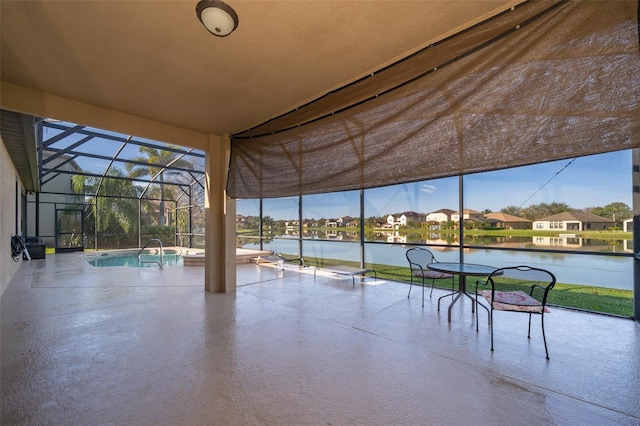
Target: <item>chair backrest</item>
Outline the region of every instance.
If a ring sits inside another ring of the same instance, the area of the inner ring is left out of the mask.
[[[421,269],[427,269],[426,264],[433,263],[437,262],[432,252],[427,249],[420,247],[416,247],[408,250],[407,249],[406,256],[410,264],[410,266],[413,270],[416,266]]]
[[[510,291],[521,290],[533,296],[545,305],[548,292],[556,285],[556,277],[548,270],[523,265],[521,266],[499,268],[489,275],[488,280],[492,287],[492,291]]]

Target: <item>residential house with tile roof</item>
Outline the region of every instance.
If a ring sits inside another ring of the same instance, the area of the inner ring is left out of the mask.
[[[417,222],[421,223],[425,221],[425,214],[419,213],[412,211],[406,211],[401,214],[405,216],[407,224],[408,223],[413,222]]]
[[[430,213],[426,215],[426,221],[429,222],[438,222],[438,223],[451,221],[451,218],[454,213],[457,213],[453,210],[444,208]]]
[[[497,228],[501,228],[509,230],[516,229],[532,229],[532,221],[525,218],[520,217],[513,215],[500,212],[492,213],[485,214],[485,220],[489,222],[491,226]]]
[[[327,219],[325,222],[325,227],[328,228],[334,228],[341,227],[343,223],[343,219],[341,218],[336,218],[338,219],[332,218],[331,219]]]
[[[464,221],[480,221],[484,220],[484,214],[480,212],[470,209],[464,209],[462,217]],[[455,222],[460,222],[460,213],[456,211],[451,214],[451,220]]]
[[[533,229],[538,230],[557,230],[574,231],[597,230],[606,230],[615,226],[615,221],[607,218],[595,215],[591,213],[577,212],[569,212],[560,213],[537,220],[533,222]]]

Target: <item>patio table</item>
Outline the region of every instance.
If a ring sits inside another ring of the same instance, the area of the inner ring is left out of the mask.
[[[472,312],[475,312],[476,298],[466,292],[466,276],[486,277],[498,268],[490,266],[466,263],[452,262],[439,262],[426,265],[429,269],[440,272],[459,275],[459,287],[457,292],[451,293],[456,295],[450,304],[448,310],[448,321],[451,322],[451,311],[454,305],[462,295],[464,295],[473,301],[472,308]],[[450,296],[452,294],[448,294],[438,299],[438,312],[440,309],[440,301],[442,298]],[[481,306],[489,312],[488,308],[482,304],[477,304]]]

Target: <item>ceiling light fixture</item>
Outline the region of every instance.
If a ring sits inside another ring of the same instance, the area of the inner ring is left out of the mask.
[[[198,18],[207,29],[208,31],[217,36],[224,37],[228,35],[236,29],[238,25],[238,17],[235,11],[228,5],[222,1],[218,0],[200,0],[196,7],[196,11]]]

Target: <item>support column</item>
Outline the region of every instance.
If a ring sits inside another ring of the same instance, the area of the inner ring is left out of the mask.
[[[236,292],[236,274],[235,221],[236,211],[235,200],[228,199],[226,195],[226,183],[230,149],[230,141],[228,136],[209,135],[208,142],[208,149],[206,153],[205,200],[205,290],[209,292]]]
[[[632,159],[633,165],[632,178],[633,198],[632,196],[633,210],[633,248],[634,252],[633,271],[633,290],[634,310],[633,315],[636,321],[640,321],[640,149],[636,148],[632,150]]]

